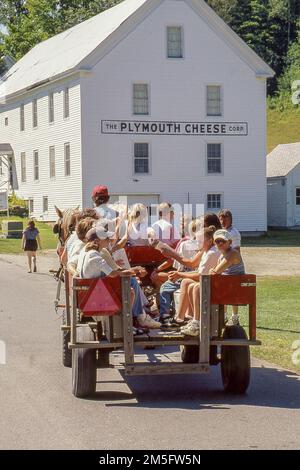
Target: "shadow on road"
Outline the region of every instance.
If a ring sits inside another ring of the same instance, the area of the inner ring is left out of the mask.
[[[110,381],[98,382],[98,391],[92,399],[102,401],[113,401],[113,403],[107,403],[106,407],[155,408],[174,408],[191,410],[222,409],[229,409],[236,405],[277,408],[300,409],[300,376],[291,372],[269,367],[253,367],[251,385],[246,396],[236,396],[223,393],[219,367],[213,367],[209,375],[166,376],[124,377],[124,371],[119,371],[130,391],[125,392],[107,391]],[[101,391],[101,387],[105,384],[106,391]]]

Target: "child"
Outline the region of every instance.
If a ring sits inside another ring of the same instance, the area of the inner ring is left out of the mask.
[[[41,243],[39,234],[39,230],[37,229],[33,220],[30,220],[27,227],[23,233],[22,242],[22,249],[27,253],[28,267],[28,273],[32,273],[32,260],[33,262],[33,272],[37,273],[36,256],[38,246],[41,251]]]
[[[142,299],[140,293],[140,287],[135,277],[140,274],[143,275],[143,268],[139,267],[132,268],[128,270],[120,268],[114,263],[113,258],[109,263],[109,253],[106,251],[110,244],[110,239],[114,238],[115,232],[109,232],[106,227],[99,225],[89,231],[86,236],[87,244],[84,250],[80,252],[77,268],[79,277],[86,279],[109,277],[116,277],[133,276],[131,280],[131,286],[134,293],[134,300],[132,310],[135,326],[139,328],[159,329],[161,325],[144,312],[143,308]],[[108,256],[103,256],[106,252]]]

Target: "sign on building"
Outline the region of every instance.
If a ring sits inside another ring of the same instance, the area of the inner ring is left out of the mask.
[[[206,136],[212,135],[217,136],[248,136],[248,123],[242,122],[180,122],[158,121],[133,121],[101,120],[101,132],[104,134],[122,134],[145,135],[164,135],[195,136],[199,135]]]

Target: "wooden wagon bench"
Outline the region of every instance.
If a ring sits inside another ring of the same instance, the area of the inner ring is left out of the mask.
[[[62,327],[63,333],[63,349],[64,365],[72,367],[72,392],[77,397],[87,397],[96,391],[96,379],[97,369],[109,367],[109,353],[116,350],[123,350],[125,359],[123,364],[126,375],[178,374],[189,374],[208,373],[211,366],[221,365],[222,378],[225,391],[235,393],[245,393],[250,383],[250,347],[262,344],[256,338],[256,279],[255,275],[231,276],[201,276],[201,310],[200,333],[198,338],[184,336],[179,332],[152,331],[148,334],[135,337],[133,333],[133,320],[130,303],[130,278],[78,279],[65,274],[66,310],[65,323]],[[137,348],[147,346],[176,346],[181,348],[181,362],[150,363],[137,362]],[[239,305],[248,306],[249,314],[249,331],[248,336],[241,326],[225,326],[224,321],[224,305]],[[132,257],[131,262],[146,261]],[[149,266],[159,260],[149,259]]]

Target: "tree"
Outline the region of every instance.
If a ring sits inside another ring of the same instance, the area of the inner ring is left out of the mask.
[[[6,28],[7,33],[0,33],[0,40],[3,44],[2,48],[4,53],[9,54],[18,60],[33,47],[40,42],[49,38],[89,18],[118,3],[121,0],[20,0],[16,1],[8,0],[0,0],[0,21]]]

